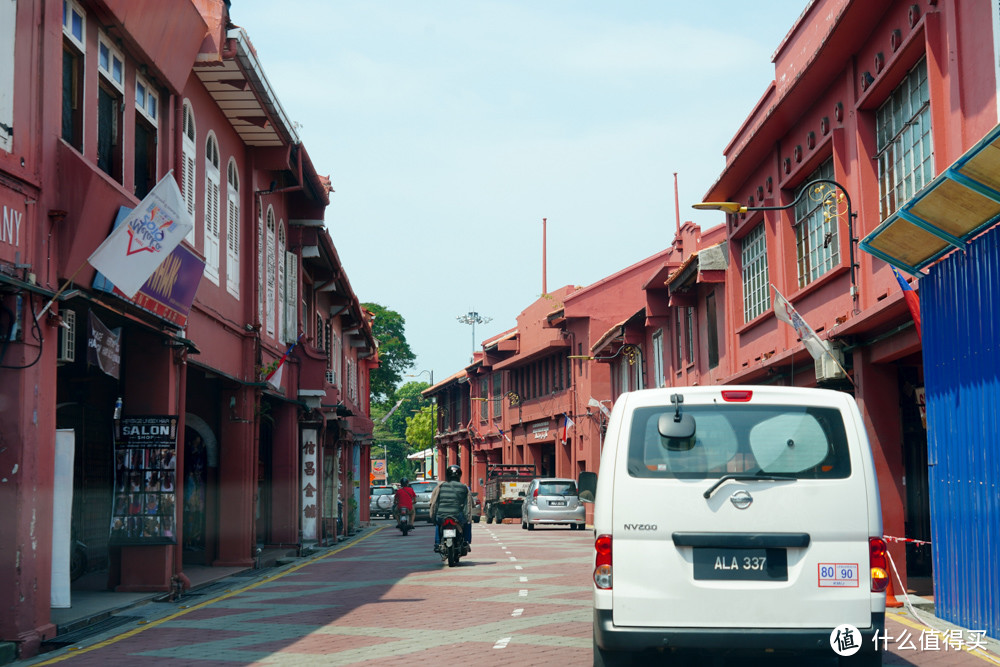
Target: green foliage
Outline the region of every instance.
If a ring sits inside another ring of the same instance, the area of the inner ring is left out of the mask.
[[[410,446],[407,441],[407,418],[431,404],[421,396],[421,392],[430,386],[424,382],[408,382],[397,389],[386,401],[372,406],[371,415],[374,423],[373,440],[371,451],[373,457],[378,458],[387,453],[389,480],[396,483],[403,476],[413,479],[416,470],[414,462],[406,458],[409,454],[424,448]],[[392,414],[385,418],[391,410]]]
[[[428,405],[412,416],[406,419],[406,439],[416,452],[433,446],[436,422],[436,405]]]
[[[372,325],[374,337],[378,340],[379,367],[370,372],[370,388],[373,402],[386,402],[401,382],[405,371],[412,367],[416,357],[410,348],[405,335],[405,319],[397,312],[375,303],[361,304],[375,316]]]

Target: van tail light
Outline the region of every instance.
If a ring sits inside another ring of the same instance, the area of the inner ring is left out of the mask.
[[[596,555],[595,560],[594,580],[597,588],[605,590],[612,590],[612,537],[609,535],[599,535],[595,542]]]
[[[539,490],[536,488],[533,492],[533,497],[537,498],[537,497],[539,494]]]
[[[871,581],[871,592],[881,592],[885,591],[889,584],[889,568],[886,543],[881,537],[869,537],[869,544],[870,565]]]
[[[752,390],[723,390],[721,393],[723,400],[729,402],[749,402],[752,397]]]

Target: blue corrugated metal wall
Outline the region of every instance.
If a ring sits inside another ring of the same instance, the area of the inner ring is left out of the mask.
[[[995,228],[972,242],[966,253],[956,253],[930,269],[930,275],[920,281],[920,293],[927,414],[930,505],[936,615],[971,630],[985,630],[991,637],[1000,637],[1000,228]]]

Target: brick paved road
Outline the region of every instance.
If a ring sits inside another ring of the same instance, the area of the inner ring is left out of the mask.
[[[75,651],[64,650],[38,657],[32,664],[49,664],[66,660],[70,666],[197,665],[377,665],[381,667],[441,664],[572,666],[592,663],[590,572],[592,565],[592,533],[557,528],[522,531],[517,524],[475,524],[473,551],[457,568],[447,568],[432,551],[433,528],[423,523],[405,538],[384,521],[381,526],[326,554],[309,559],[270,578],[251,584],[235,578],[228,581],[232,592],[189,598],[184,606],[152,603],[143,608],[149,619],[142,625],[120,628]],[[884,664],[930,666],[991,664],[964,652],[894,650]],[[908,627],[892,617],[889,633],[895,636],[907,628],[919,639],[919,626]]]

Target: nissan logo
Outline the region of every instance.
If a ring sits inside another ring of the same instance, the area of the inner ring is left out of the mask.
[[[742,510],[747,508],[752,504],[753,499],[750,493],[744,489],[733,493],[730,497],[731,503],[737,508]]]

